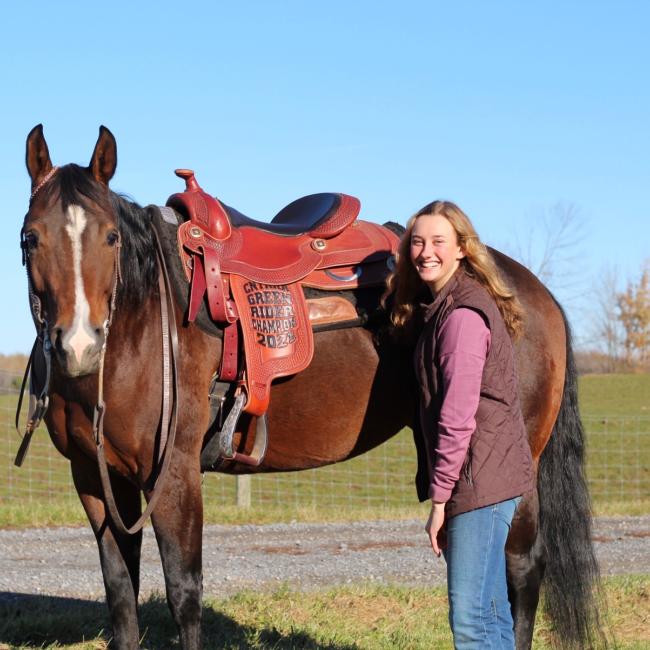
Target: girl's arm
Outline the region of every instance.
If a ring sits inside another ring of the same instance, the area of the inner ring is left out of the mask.
[[[440,329],[437,349],[441,374],[443,394],[430,490],[430,496],[434,502],[443,503],[449,500],[453,489],[459,478],[462,465],[466,457],[471,437],[476,427],[475,417],[478,408],[483,370],[490,343],[490,332],[482,316],[477,312],[468,308],[454,309]]]

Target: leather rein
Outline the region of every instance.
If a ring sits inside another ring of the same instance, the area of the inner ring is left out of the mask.
[[[115,298],[117,286],[120,277],[119,266],[119,250],[117,251],[115,281],[109,316],[105,324],[105,338],[101,353],[98,380],[98,398],[93,417],[93,433],[97,449],[97,457],[105,504],[118,531],[123,534],[133,534],[140,531],[153,511],[162,493],[163,485],[168,473],[175,441],[177,428],[177,415],[178,385],[177,380],[178,334],[168,274],[160,242],[156,230],[152,227],[153,235],[159,267],[158,282],[160,298],[160,307],[162,338],[163,382],[162,410],[157,464],[159,468],[157,477],[151,490],[146,508],[135,523],[127,527],[120,514],[115,501],[104,451],[104,419],[106,408],[103,398],[103,377],[105,352],[107,345],[109,328],[115,309]]]
[[[104,419],[106,412],[106,405],[104,401],[104,364],[109,332],[116,309],[118,285],[122,282],[120,262],[121,237],[116,241],[113,284],[108,317],[104,323],[104,340],[100,354],[98,377],[98,397],[93,413],[93,436],[96,446],[98,466],[105,504],[115,527],[121,534],[133,534],[141,530],[154,509],[160,497],[170,464],[175,441],[177,427],[178,375],[177,368],[178,346],[178,333],[168,273],[157,232],[152,225],[153,237],[159,269],[158,280],[162,337],[163,386],[160,434],[158,445],[158,455],[153,471],[157,477],[149,493],[147,506],[136,522],[129,526],[124,523],[115,500],[104,450]],[[30,378],[30,408],[24,435],[15,460],[17,466],[21,465],[27,452],[34,430],[38,427],[47,410],[51,364],[51,345],[48,322],[43,316],[41,301],[34,291],[29,263],[29,255],[23,240],[21,244],[23,251],[23,263],[26,267],[31,310],[38,332],[26,369],[20,392],[15,421],[18,432],[21,407],[28,376],[32,370]],[[44,369],[44,377],[35,380],[34,369],[39,360]]]

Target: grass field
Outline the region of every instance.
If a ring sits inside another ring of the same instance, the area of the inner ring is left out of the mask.
[[[224,600],[205,600],[203,617],[204,644],[206,648],[233,649],[389,650],[451,649],[451,638],[446,618],[447,606],[445,591],[369,584],[310,592],[295,592],[283,587],[272,593],[243,592]],[[107,649],[107,632],[109,628],[104,603],[41,597],[26,597],[12,604],[0,604],[0,650],[48,648],[83,650]],[[627,576],[605,581],[604,593],[609,607],[607,626],[608,637],[616,639],[618,650],[640,650],[650,647],[650,576]],[[152,650],[178,648],[175,628],[163,597],[153,597],[143,603],[140,610],[142,647]],[[544,615],[539,615],[536,627],[533,647],[537,650],[551,649],[552,632]]]
[[[650,374],[632,374],[584,375],[579,378],[579,401],[581,413],[585,416],[591,417],[608,416],[650,417]]]
[[[410,430],[406,430],[379,448],[361,457],[337,465],[304,472],[257,476],[252,479],[252,510],[243,510],[236,507],[236,487],[234,478],[216,474],[206,475],[203,484],[206,521],[216,523],[245,523],[250,522],[332,520],[399,517],[421,517],[424,511],[416,502],[413,485],[415,462]],[[580,405],[587,432],[588,452],[588,476],[596,513],[604,514],[639,514],[650,511],[650,374],[634,375],[589,375],[580,378]],[[11,425],[16,395],[1,395],[0,400],[0,463],[5,468],[0,475],[0,526],[43,525],[85,523],[85,518],[71,484],[67,463],[54,449],[45,430],[36,432],[25,466],[13,468],[13,459],[19,441]]]

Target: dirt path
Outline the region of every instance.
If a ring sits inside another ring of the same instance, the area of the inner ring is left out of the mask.
[[[259,526],[206,526],[204,534],[204,586],[206,595],[226,595],[245,589],[272,589],[284,583],[297,590],[345,584],[360,581],[385,582],[422,586],[443,584],[445,579],[444,561],[435,557],[428,546],[422,521],[382,521],[339,524],[282,524]],[[105,597],[95,540],[89,528],[51,528],[14,531],[0,530],[0,597],[9,597],[13,594],[37,594],[99,599]],[[619,518],[599,518],[594,522],[594,543],[603,574],[650,573],[650,516]],[[150,528],[145,531],[142,559],[142,595],[165,591],[153,533]]]

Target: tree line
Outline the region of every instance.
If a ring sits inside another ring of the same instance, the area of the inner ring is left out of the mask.
[[[598,349],[582,352],[580,359],[584,370],[608,372],[635,371],[650,371],[650,257],[643,265],[637,278],[628,281],[625,290],[619,291],[616,287],[616,273],[612,271],[605,272],[600,287],[596,308],[597,312],[594,327],[595,342],[599,344]]]

